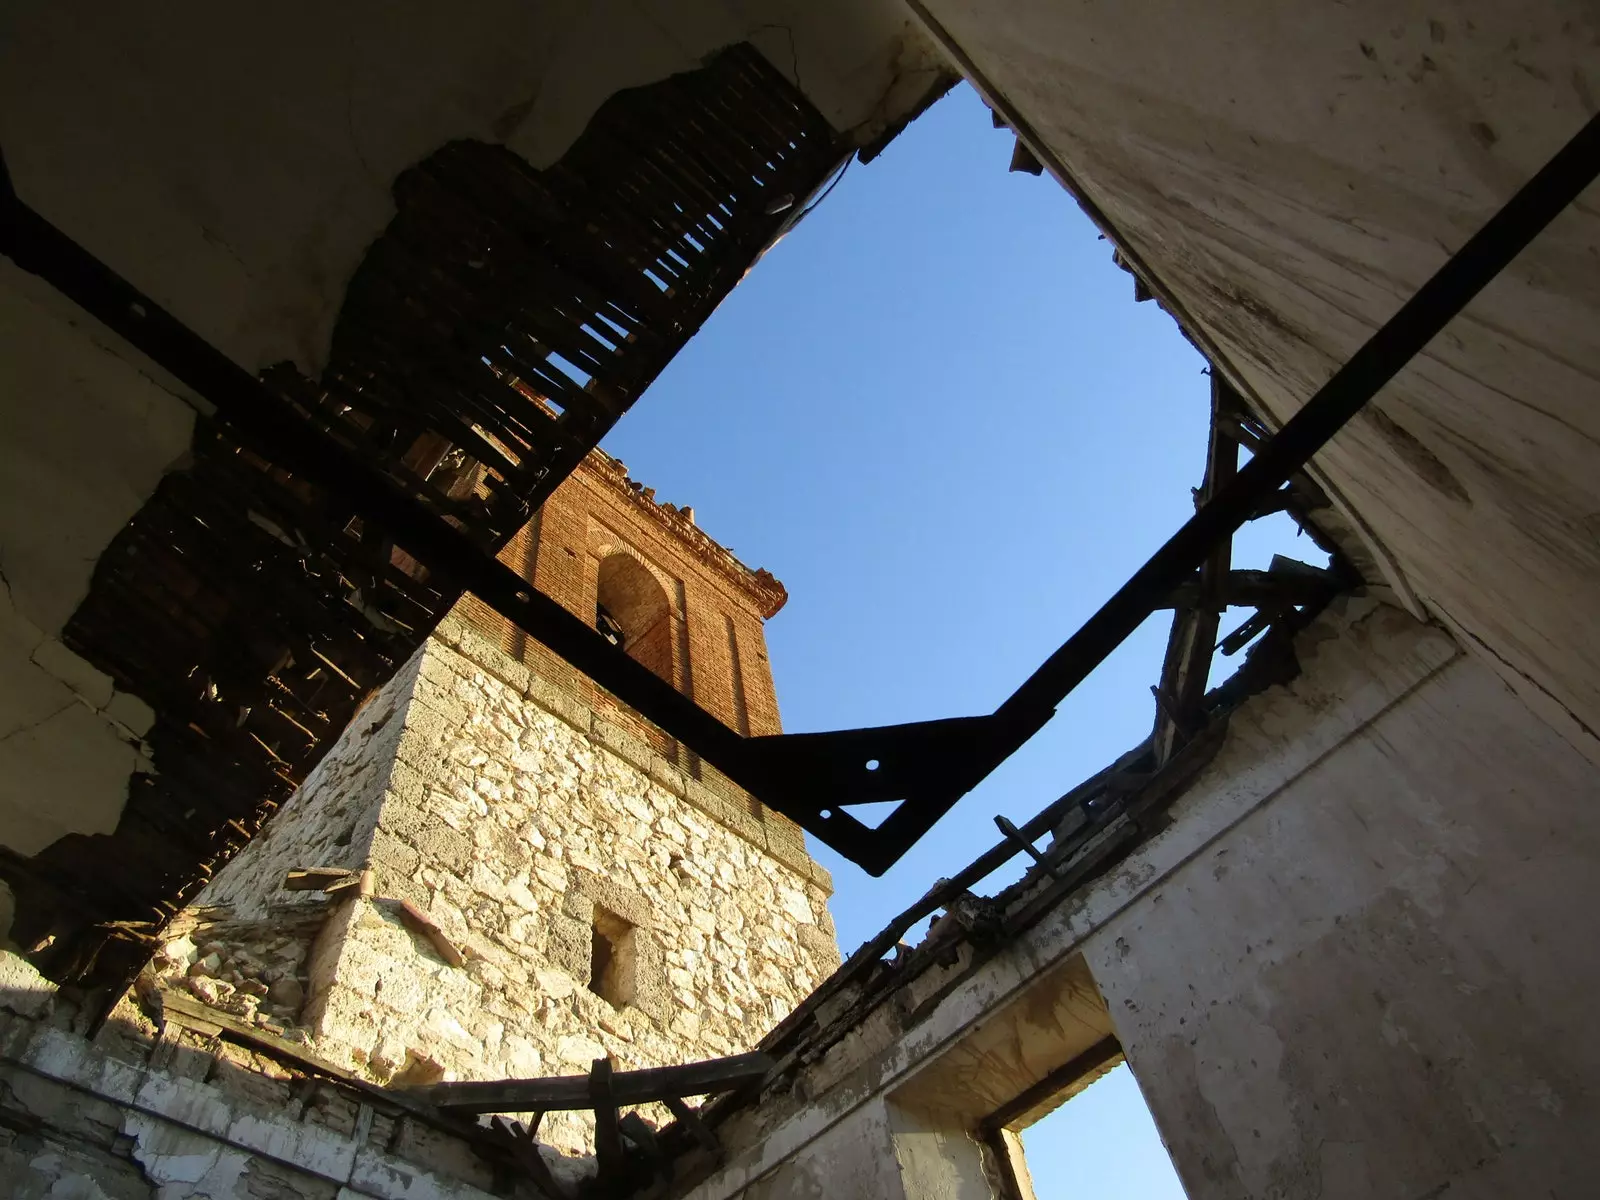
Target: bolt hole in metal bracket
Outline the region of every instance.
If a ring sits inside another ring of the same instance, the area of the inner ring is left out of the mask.
[[[1213,546],[1234,533],[1600,174],[1600,117],[1589,122],[1420,288],[1280,430],[1000,707],[987,715],[829,732],[746,738],[727,727],[477,546],[395,480],[326,435],[290,405],[25,205],[0,173],[0,247],[19,267],[42,277],[207,400],[245,443],[278,464],[341,496],[435,574],[472,593],[756,796],[872,875],[884,873],[958,801],[1048,721],[1061,701],[1202,565]],[[849,811],[857,805],[894,804],[886,819],[871,825]]]

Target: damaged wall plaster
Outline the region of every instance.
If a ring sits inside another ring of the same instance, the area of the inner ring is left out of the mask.
[[[804,89],[835,129],[882,128],[912,107],[938,74],[924,37],[893,0],[669,5],[583,0],[477,0],[445,11],[410,4],[402,16],[371,0],[331,9],[299,0],[267,10],[226,10],[186,0],[153,18],[99,5],[92,23],[52,2],[8,5],[0,28],[0,138],[19,195],[250,371],[288,358],[312,376],[321,366],[346,284],[362,255],[393,215],[390,187],[399,173],[455,138],[502,142],[538,167],[558,159],[608,95],[696,67],[716,49],[748,38]]]
[[[0,846],[31,855],[68,833],[110,832],[125,806],[129,774],[149,767],[140,740],[154,718],[147,704],[114,688],[111,680],[64,646],[58,636],[87,590],[99,551],[143,503],[163,472],[188,452],[195,411],[128,360],[110,335],[35,278],[0,260],[0,358],[13,373],[0,448]]]
[[[1217,353],[1281,423],[1475,231],[1597,111],[1596,11],[1580,0],[1470,1],[1445,6],[1365,0],[1302,12],[1250,6],[1202,17],[1181,0],[1156,0],[1132,19],[1126,6],[1101,0],[1069,6],[1030,0],[1007,4],[1005,20],[979,0],[925,0],[933,15],[1149,266],[1196,336]],[[1551,724],[1600,764],[1600,649],[1591,618],[1600,602],[1600,476],[1592,469],[1600,431],[1600,292],[1595,283],[1600,227],[1592,190],[1563,214],[1317,458],[1322,472],[1398,565],[1408,585]]]
[[[1600,985],[1600,957],[1583,923],[1570,917],[1600,902],[1600,783],[1591,764],[1545,726],[1479,661],[1462,656],[1397,696],[1392,704],[1097,933],[1086,951],[1128,1054],[1191,1198],[1317,1193],[1328,1200],[1413,1197],[1427,1194],[1580,1196],[1588,1190],[1600,1054],[1587,999]],[[1334,678],[1303,694],[1304,710],[1284,714],[1283,736],[1339,694]],[[1368,643],[1368,654],[1401,656],[1419,634],[1387,629]]]
[[[722,1124],[729,1164],[687,1194],[695,1198],[812,1195],[822,1169],[865,1170],[841,1156],[874,1154],[883,1100],[905,1094],[926,1115],[926,1088],[978,1050],[986,1043],[1033,1025],[1031,994],[1052,967],[1082,951],[1191,1196],[1294,1195],[1405,1200],[1432,1192],[1584,1194],[1595,1099],[1586,1082],[1600,1069],[1600,1050],[1582,999],[1600,983],[1600,958],[1572,914],[1600,881],[1600,787],[1588,762],[1547,727],[1482,664],[1440,631],[1369,601],[1343,598],[1297,639],[1302,676],[1250,699],[1232,716],[1224,747],[1170,811],[1171,823],[956,987],[918,1024],[906,1029],[887,1004],[865,1018],[821,1060],[802,1069],[792,1094],[774,1093]],[[937,970],[913,984],[904,1009],[944,984]],[[1042,1066],[1018,1065],[1013,1095],[1034,1083]],[[967,1136],[960,1121],[943,1125],[952,1147]],[[961,1171],[953,1150],[938,1169]]]
[[[14,1200],[352,1200],[487,1200],[497,1193],[497,1161],[484,1156],[481,1137],[416,1116],[338,1083],[305,1076],[236,1044],[170,1025],[162,1035],[126,1000],[93,1044],[74,1031],[71,1005],[47,1001],[23,1017],[9,1000],[12,975],[29,971],[25,961],[0,953],[0,1052],[0,1181]],[[549,1162],[560,1178],[575,1181],[591,1168],[553,1155]]]

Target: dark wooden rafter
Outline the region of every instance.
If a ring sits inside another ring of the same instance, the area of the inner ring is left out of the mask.
[[[328,368],[314,381],[283,364],[262,374],[272,390],[487,551],[497,552],[658,374],[784,226],[784,216],[766,211],[774,194],[807,194],[838,164],[839,139],[795,87],[749,45],[735,45],[693,71],[610,97],[560,162],[538,171],[501,146],[453,141],[404,173],[395,184],[396,215],[357,268],[334,331]],[[226,422],[200,420],[190,468],[170,475],[101,556],[88,595],[63,634],[65,642],[157,713],[146,741],[155,770],[132,778],[128,805],[113,835],[68,836],[29,861],[0,853],[0,870],[16,892],[16,930],[45,974],[61,982],[120,992],[149,955],[154,935],[287,799],[371,692],[395,672],[460,595],[460,587],[420,565],[341,496],[262,459]],[[0,235],[19,266],[65,241],[0,187]],[[113,309],[100,317],[141,344]]]
[[[1158,707],[1153,746],[1158,763],[1167,759],[1183,738],[1197,728],[1222,612],[1226,606],[1222,592],[1231,562],[1232,537],[1225,537],[1215,544],[1195,579],[1193,601],[1176,607],[1160,679],[1155,688]],[[1197,507],[1210,501],[1217,491],[1237,475],[1239,444],[1224,433],[1224,426],[1241,404],[1219,372],[1211,371],[1211,415],[1205,472],[1195,496]]]
[[[595,1059],[587,1075],[518,1080],[448,1082],[401,1089],[408,1100],[434,1106],[444,1113],[469,1115],[587,1109],[594,1113],[597,1174],[582,1190],[586,1196],[624,1196],[671,1167],[653,1128],[635,1112],[620,1113],[621,1106],[658,1102],[666,1104],[678,1122],[710,1156],[720,1156],[718,1139],[683,1100],[689,1096],[730,1094],[759,1086],[776,1065],[770,1056],[757,1052],[679,1065],[618,1072],[608,1058]],[[560,1200],[572,1200],[573,1193],[552,1178],[530,1137],[517,1138],[503,1117],[496,1116],[492,1121],[542,1194]]]
[[[591,1109],[597,1097],[612,1106],[645,1104],[733,1090],[761,1080],[774,1064],[772,1059],[764,1053],[750,1053],[692,1063],[612,1073],[608,1062],[600,1079],[592,1068],[590,1074],[518,1080],[461,1081],[430,1084],[407,1089],[409,1094],[444,1111],[472,1114]]]
[[[1317,534],[1312,541],[1333,556],[1331,568],[1321,568],[1276,555],[1267,571],[1232,569],[1232,536],[1218,540],[1196,574],[1166,597],[1174,614],[1159,682],[1151,687],[1157,706],[1151,748],[1156,766],[1163,765],[1204,723],[1208,681],[1216,651],[1232,655],[1281,620],[1307,609],[1319,609],[1333,594],[1360,581],[1335,545]],[[1194,491],[1196,508],[1204,506],[1238,474],[1240,447],[1258,448],[1268,435],[1245,434],[1258,426],[1241,398],[1217,370],[1211,370],[1211,410],[1206,463],[1202,484]],[[1315,529],[1310,513],[1328,501],[1302,471],[1273,494],[1276,502],[1258,507],[1251,520],[1286,511],[1305,529]],[[1231,607],[1254,608],[1256,613],[1219,641],[1222,615]]]

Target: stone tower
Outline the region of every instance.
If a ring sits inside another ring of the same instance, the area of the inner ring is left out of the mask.
[[[629,1070],[745,1051],[838,965],[828,874],[809,859],[799,827],[762,806],[470,596],[362,711],[280,814],[208,887],[159,965],[207,1002],[311,1041],[316,1052],[380,1082],[581,1074],[602,1054]],[[780,731],[762,627],[787,597],[772,575],[747,568],[695,526],[693,511],[659,503],[614,460],[595,452],[500,556],[510,566],[734,728],[755,735]],[[302,866],[368,870],[366,895],[285,891],[286,873]],[[551,1113],[541,1126],[540,1140],[577,1153],[589,1149],[592,1117]]]

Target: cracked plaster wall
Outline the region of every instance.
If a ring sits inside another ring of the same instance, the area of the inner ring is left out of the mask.
[[[1588,1001],[1600,985],[1600,956],[1583,915],[1600,902],[1600,782],[1591,764],[1541,722],[1476,657],[1455,657],[1396,694],[1389,705],[1098,932],[1086,952],[1136,1073],[1192,1198],[1315,1195],[1331,1200],[1537,1195],[1562,1200],[1591,1194],[1593,1133],[1600,1125],[1600,1047]],[[1382,659],[1402,664],[1437,632],[1391,625],[1371,627],[1361,649],[1370,662],[1335,655],[1257,730],[1268,760],[1273,739],[1294,739],[1339,692],[1372,685]]]
[[[1240,2],[1204,12],[1184,0],[1093,0],[1067,5],[1038,0],[925,0],[928,8],[996,91],[1015,107],[1183,311],[1192,334],[1223,360],[1274,421],[1285,421],[1522,184],[1600,109],[1600,16],[1586,0],[1457,0],[1451,4],[1365,0],[1311,7]],[[1316,458],[1318,476],[1366,535],[1403,597],[1443,621],[1583,753],[1600,762],[1600,482],[1600,213],[1593,185]]]
[[[59,633],[85,594],[100,550],[143,503],[165,470],[188,453],[194,412],[178,395],[121,354],[112,337],[37,280],[0,260],[0,361],[6,368],[0,453],[0,845],[27,856],[70,832],[103,833],[114,829],[127,797],[128,777],[150,767],[141,740],[154,718],[147,704],[114,688],[110,679],[61,644]]]
[[[75,1033],[72,1008],[29,999],[19,1006],[13,986],[28,969],[22,962],[15,972],[0,975],[0,1193],[16,1200],[444,1200],[489,1200],[496,1187],[496,1170],[456,1133],[413,1119],[337,1085],[296,1074],[237,1045],[169,1026],[164,1037],[126,1000],[94,1043]],[[571,1179],[578,1165],[552,1161],[559,1173]]]
[[[348,278],[393,213],[389,187],[399,173],[453,139],[500,141],[538,167],[558,159],[608,95],[689,69],[724,45],[748,39],[802,86],[835,128],[878,130],[913,105],[936,76],[926,41],[894,0],[846,0],[669,4],[628,0],[474,0],[449,7],[361,1],[333,7],[296,0],[264,9],[184,0],[139,16],[117,3],[28,0],[8,5],[0,16],[0,136],[18,192],[24,199],[251,371],[288,358],[311,374],[321,365]]]
[[[1600,1042],[1588,1013],[1600,966],[1584,915],[1600,898],[1600,784],[1590,763],[1446,633],[1365,598],[1342,597],[1296,640],[1303,674],[1248,700],[1232,717],[1223,747],[1172,808],[1164,828],[956,986],[911,1029],[896,1015],[950,983],[935,969],[858,1024],[782,1093],[722,1124],[727,1164],[689,1194],[696,1200],[818,1194],[817,1162],[862,1171],[849,1157],[880,1152],[871,1133],[885,1099],[914,1095],[920,1107],[969,1102],[961,1064],[1037,1022],[1029,1015],[1050,974],[1082,953],[1190,1196],[1383,1200],[1536,1195],[1571,1200],[1591,1194],[1593,1130],[1600,1127]],[[1020,1058],[1010,1094],[1030,1086],[1051,1064]],[[950,1146],[966,1134],[946,1124]]]

